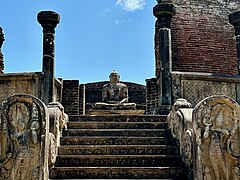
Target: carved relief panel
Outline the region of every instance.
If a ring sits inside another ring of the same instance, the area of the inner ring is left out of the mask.
[[[240,155],[240,140],[239,136],[240,132],[240,106],[233,100],[228,97],[224,96],[213,96],[203,100],[194,108],[193,115],[193,127],[195,134],[194,150],[193,150],[196,154],[194,161],[195,161],[194,174],[195,179],[214,180],[224,179],[225,180],[236,180],[240,179],[239,161]]]
[[[11,96],[6,102],[3,107],[1,115],[1,149],[1,178],[4,179],[24,180],[29,179],[33,180],[36,179],[44,179],[44,177],[47,177],[46,171],[42,170],[44,165],[47,170],[47,164],[44,159],[45,159],[47,148],[46,148],[48,143],[45,138],[47,138],[48,120],[48,116],[46,113],[46,108],[44,104],[38,99],[34,97],[29,95],[24,95],[23,94],[19,95]]]
[[[188,100],[193,106],[194,106],[203,99],[209,96],[216,95],[225,95],[235,99],[236,97],[236,90],[235,83],[225,82],[204,81],[202,81],[204,80],[182,80],[181,83],[182,87],[181,88],[181,92],[182,92],[181,96]]]

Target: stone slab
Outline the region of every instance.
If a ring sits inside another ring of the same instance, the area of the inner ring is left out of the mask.
[[[145,111],[143,110],[92,110],[94,109],[88,111],[89,115],[112,115],[116,114],[121,115],[141,115],[145,113]]]

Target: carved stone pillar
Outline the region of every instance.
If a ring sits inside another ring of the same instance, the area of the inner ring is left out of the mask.
[[[229,20],[230,24],[232,24],[234,26],[235,30],[236,40],[237,50],[237,54],[238,70],[238,75],[240,75],[240,11],[233,13],[229,15]]]
[[[152,78],[150,79],[146,79],[146,89],[147,87],[146,92],[146,114],[157,114],[157,109],[155,108],[157,108],[159,103],[158,88],[156,80],[156,78]]]
[[[0,74],[3,74],[4,66],[3,56],[2,52],[1,48],[2,50],[3,41],[5,40],[4,37],[3,30],[0,26]]]
[[[42,11],[37,15],[37,19],[43,28],[43,63],[42,70],[44,74],[43,87],[44,96],[43,94],[42,96],[42,100],[47,104],[53,101],[53,97],[54,79],[54,67],[55,51],[54,53],[55,45],[55,28],[60,21],[60,15],[55,12],[51,11]]]
[[[85,84],[80,84],[79,87],[79,114],[81,115],[85,115]]]
[[[155,43],[155,49],[156,53],[159,57],[159,62],[156,62],[160,67],[156,69],[160,71],[155,73],[159,75],[160,89],[159,87],[160,99],[160,113],[165,114],[169,114],[172,103],[172,83],[171,79],[172,63],[171,41],[171,21],[172,17],[175,13],[175,7],[172,3],[168,2],[166,2],[158,1],[158,3],[153,9],[153,13],[154,15],[157,19],[156,27],[156,31],[157,35],[155,36],[155,40],[159,41]]]

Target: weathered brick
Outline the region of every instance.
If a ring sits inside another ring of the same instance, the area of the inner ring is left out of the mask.
[[[234,36],[234,30],[228,21],[228,15],[233,12],[240,9],[240,5],[239,0],[212,1],[208,0],[172,0],[176,7],[176,13],[172,20],[172,38],[173,60],[173,70],[178,71],[206,72],[228,74],[237,74],[236,43]],[[160,66],[157,63],[156,66]],[[155,68],[159,70],[159,67]]]

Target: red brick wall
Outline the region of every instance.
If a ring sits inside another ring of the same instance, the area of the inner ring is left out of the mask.
[[[240,4],[239,0],[172,0],[176,7],[176,13],[172,20],[172,39],[173,61],[173,71],[202,72],[230,74],[237,74],[236,47],[233,27],[228,23],[228,15],[233,12],[240,9]]]

